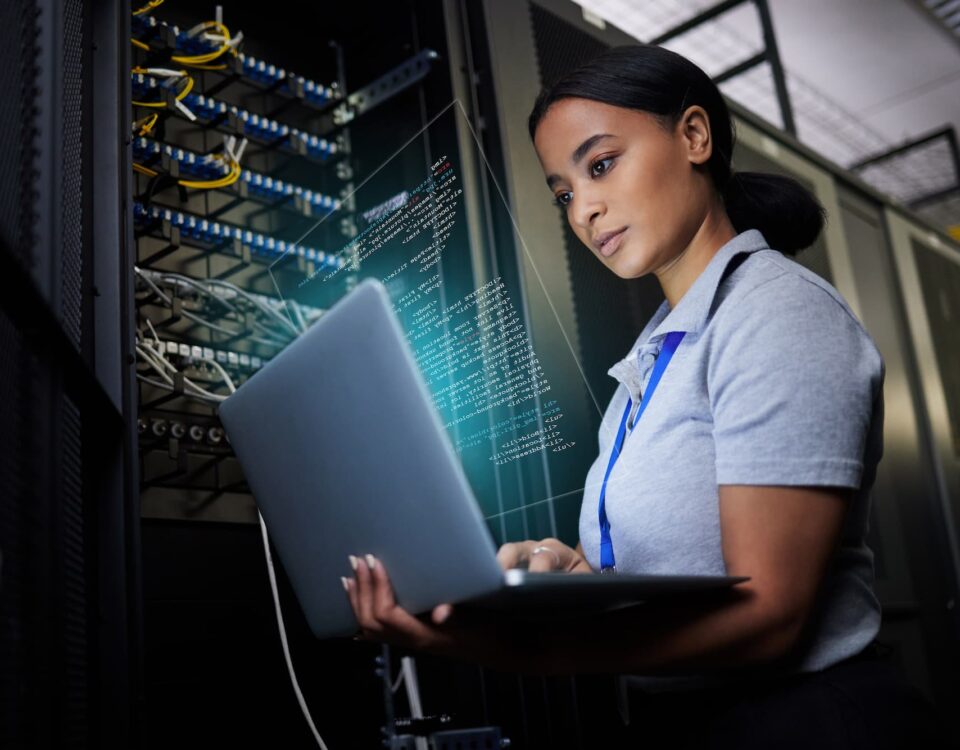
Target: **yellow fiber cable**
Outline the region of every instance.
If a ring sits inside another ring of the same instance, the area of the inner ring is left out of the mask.
[[[212,52],[199,55],[185,56],[172,56],[170,60],[186,65],[196,65],[209,63],[221,56],[225,52],[229,50],[236,56],[236,50],[231,47],[229,43],[231,39],[230,33],[226,26],[216,21],[210,21],[202,23],[202,30],[205,31],[211,29],[217,30],[225,38],[220,48]]]
[[[176,96],[176,100],[181,100],[187,96],[193,88],[194,84],[194,80],[191,76],[187,78],[187,83],[184,87]]]
[[[960,224],[950,226],[947,230],[951,237],[952,237],[960,242]]]
[[[177,180],[178,184],[184,187],[200,189],[216,189],[226,187],[233,184],[238,180],[242,173],[242,168],[238,162],[232,162],[229,173],[223,177],[212,180],[205,181],[185,180]],[[137,163],[133,163],[134,170],[149,177],[154,177],[159,173],[154,170]]]
[[[164,0],[151,0],[145,5],[137,10],[133,11],[133,15],[139,15],[150,11],[163,4]]]
[[[150,50],[150,46],[136,39],[131,38],[131,44],[143,50],[148,51]]]
[[[186,71],[182,71],[187,81],[186,85],[176,94],[175,99],[179,101],[186,97],[194,87],[194,79],[188,75]],[[150,102],[132,101],[131,103],[136,106],[156,108],[163,108],[167,106],[165,101]],[[145,73],[146,69],[136,67],[132,69],[132,73]]]
[[[178,180],[179,184],[185,187],[203,189],[215,189],[229,186],[235,183],[239,178],[243,170],[237,162],[232,162],[229,173],[223,177],[215,180],[205,181],[196,181]]]
[[[143,136],[149,134],[155,125],[159,117],[159,113],[154,113],[135,122],[134,125],[134,129],[138,130],[138,135]]]
[[[138,163],[133,163],[133,169],[140,173],[151,177],[155,177],[158,173],[155,171]]]

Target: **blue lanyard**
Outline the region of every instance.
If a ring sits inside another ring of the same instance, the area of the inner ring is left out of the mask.
[[[626,433],[626,423],[632,407],[632,400],[628,398],[602,484],[599,500],[600,550],[601,573],[616,572],[616,566],[612,540],[610,533],[610,524],[605,511],[605,497],[608,478],[621,452]],[[655,364],[634,421],[634,428],[651,400],[663,374],[685,334],[683,331],[669,333],[666,338]]]

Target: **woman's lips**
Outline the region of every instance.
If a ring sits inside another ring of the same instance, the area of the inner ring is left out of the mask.
[[[625,227],[609,237],[609,238],[600,245],[599,251],[603,257],[609,257],[616,252],[622,242],[624,234],[627,228]]]

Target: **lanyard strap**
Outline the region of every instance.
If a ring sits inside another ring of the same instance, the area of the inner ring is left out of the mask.
[[[616,572],[616,566],[612,540],[610,533],[610,524],[605,511],[605,497],[608,478],[621,452],[626,433],[626,425],[632,406],[632,401],[629,397],[623,414],[602,484],[599,500],[600,552],[601,573]],[[647,387],[640,403],[633,427],[635,428],[651,399],[666,369],[685,333],[678,330],[667,335],[650,377]]]

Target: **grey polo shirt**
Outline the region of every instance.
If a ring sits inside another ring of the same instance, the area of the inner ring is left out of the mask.
[[[725,243],[673,310],[664,301],[626,357],[608,372],[621,383],[608,406],[599,431],[599,455],[588,474],[579,527],[584,552],[593,568],[599,570],[598,504],[600,487],[628,396],[638,403],[667,332],[686,331],[645,413],[629,433],[608,482],[605,502],[619,572],[654,574],[725,574],[718,506],[718,484],[832,486],[856,489],[845,522],[841,543],[828,572],[816,610],[793,668],[803,671],[820,670],[862,649],[878,632],[881,609],[873,591],[873,556],[866,544],[870,499],[869,492],[882,451],[882,403],[883,361],[874,344],[841,296],[829,283],[769,247],[760,231],[748,230]]]

